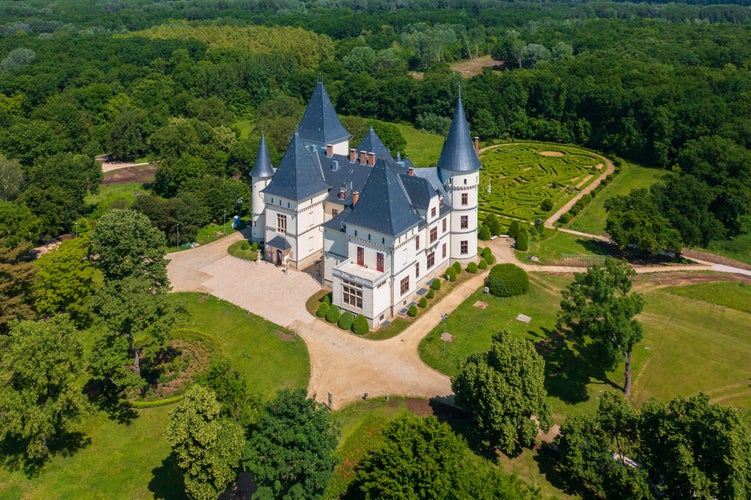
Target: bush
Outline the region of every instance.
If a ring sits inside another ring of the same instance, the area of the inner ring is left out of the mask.
[[[412,317],[416,317],[418,313],[418,310],[416,306],[413,305],[409,307],[408,312],[408,316]]]
[[[452,282],[456,281],[457,274],[454,268],[453,267],[449,267],[446,271],[446,276],[448,281]]]
[[[433,299],[435,295],[435,291],[431,288],[426,295],[427,298],[429,299]]]
[[[487,263],[488,265],[492,265],[494,264],[496,260],[493,254],[491,253],[490,253],[484,257],[484,259]]]
[[[433,280],[430,286],[431,289],[434,290],[440,290],[441,286],[441,281],[437,278]]]
[[[564,213],[559,217],[558,222],[562,224],[565,224],[569,222],[571,218],[570,214],[566,213]]]
[[[316,315],[321,318],[325,318],[328,313],[330,308],[330,305],[326,302],[322,302],[319,306],[317,310]]]
[[[483,259],[479,261],[478,268],[482,270],[486,270],[488,266],[487,260]]]
[[[363,335],[369,332],[369,326],[366,318],[363,314],[358,314],[355,318],[352,324],[351,328],[353,332],[358,335]]]
[[[488,247],[484,247],[486,248],[483,248],[480,254],[483,258],[487,257],[488,255],[492,255],[492,250]]]
[[[478,272],[478,266],[475,262],[471,262],[467,265],[467,269],[466,269],[468,273],[474,274]]]
[[[240,249],[244,251],[248,251],[250,249],[250,245],[248,241],[243,241],[240,247]]]
[[[529,247],[528,240],[528,235],[526,230],[520,230],[519,234],[516,240],[516,249],[522,251],[527,251]]]
[[[350,330],[352,326],[354,320],[354,316],[349,311],[345,311],[341,316],[338,321],[338,325],[340,329],[346,330]]]
[[[325,317],[326,321],[330,323],[337,323],[340,317],[340,311],[337,305],[332,305],[329,310]]]
[[[507,297],[526,294],[529,290],[529,279],[527,273],[521,268],[513,264],[499,264],[492,268],[488,277],[485,281],[485,286],[489,288],[489,292],[493,295],[500,297]]]
[[[483,224],[489,228],[491,235],[496,236],[500,235],[502,231],[500,223],[497,218],[495,214],[489,213],[485,218]]]
[[[549,212],[553,207],[553,203],[551,199],[547,198],[545,198],[541,203],[540,208],[545,212]]]
[[[253,242],[251,246],[252,250],[257,252],[259,248],[259,246],[258,242]]]
[[[478,233],[478,239],[484,241],[490,240],[491,236],[491,232],[488,226],[484,225],[482,225],[479,230]]]
[[[427,306],[427,299],[426,297],[422,297],[419,301],[418,303],[419,307],[424,308],[428,307]]]
[[[325,295],[323,299],[323,302],[329,305],[331,305],[332,299],[332,295],[333,294],[329,293]]]
[[[515,240],[518,235],[520,228],[519,222],[517,220],[513,220],[510,224],[508,231],[508,235],[513,238],[514,238]]]
[[[457,275],[459,275],[462,271],[462,267],[460,263],[458,262],[454,262],[453,266],[451,267],[455,270]]]

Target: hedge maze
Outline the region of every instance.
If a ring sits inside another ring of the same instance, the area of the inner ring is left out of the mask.
[[[480,182],[479,193],[481,210],[499,215],[532,221],[537,218],[545,218],[569,199],[578,191],[596,178],[604,167],[604,161],[596,155],[575,147],[550,144],[536,144],[527,143],[502,145],[480,155],[483,167],[480,171]],[[553,210],[545,211],[540,207],[545,198],[552,200]]]

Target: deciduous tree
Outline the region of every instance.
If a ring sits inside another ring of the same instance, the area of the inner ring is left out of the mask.
[[[31,288],[35,278],[36,270],[29,257],[32,247],[26,244],[10,247],[0,238],[0,334],[7,333],[11,321],[17,319],[29,319],[34,317],[31,298],[32,297]]]

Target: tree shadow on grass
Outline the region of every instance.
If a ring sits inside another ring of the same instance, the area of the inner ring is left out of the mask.
[[[555,463],[559,458],[558,454],[550,445],[544,445],[533,455],[533,459],[536,463],[539,471],[551,485],[567,494],[572,495],[588,500],[594,500],[598,498],[555,470]]]
[[[184,481],[182,472],[178,468],[175,456],[172,452],[170,455],[163,459],[161,465],[152,469],[152,477],[148,485],[149,490],[153,493],[155,499],[174,500],[181,500],[186,498]]]
[[[137,412],[133,409],[128,401],[120,399],[116,390],[105,381],[94,379],[90,379],[85,385],[83,391],[91,402],[98,408],[107,413],[109,418],[123,424],[128,424],[138,416]]]
[[[71,456],[80,450],[90,445],[91,441],[90,437],[80,432],[68,432],[55,437],[48,442],[48,448],[50,453],[50,457],[38,458],[32,458],[27,455],[27,442],[23,440],[15,440],[6,438],[0,447],[0,463],[9,470],[22,470],[27,477],[31,478],[39,475],[43,467],[52,456],[59,455],[65,457]]]
[[[473,452],[489,460],[494,461],[497,459],[497,450],[487,442],[479,431],[474,417],[470,414],[455,406],[449,405],[435,398],[430,400],[430,405],[433,411],[433,415],[440,421],[449,425],[455,433],[464,437]]]

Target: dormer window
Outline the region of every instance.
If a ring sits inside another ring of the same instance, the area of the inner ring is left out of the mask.
[[[436,207],[432,207],[431,210],[431,217],[435,217],[436,215],[437,210]]]

